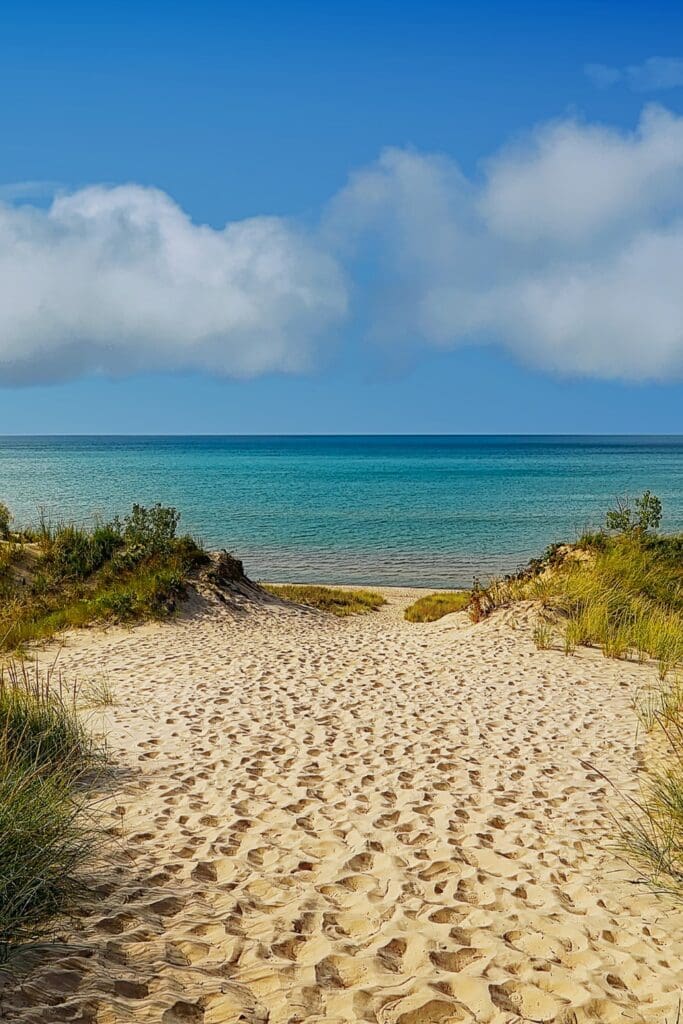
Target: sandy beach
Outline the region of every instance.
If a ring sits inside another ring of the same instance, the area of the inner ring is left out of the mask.
[[[117,777],[104,808],[112,835],[99,894],[65,937],[70,945],[35,957],[0,1002],[0,1019],[28,1024],[146,1022],[150,1024],[292,1024],[303,1021],[427,1024],[431,1022],[674,1022],[683,986],[683,914],[639,884],[612,845],[623,804],[601,772],[625,793],[636,794],[641,756],[632,699],[655,676],[652,668],[605,659],[599,652],[582,650],[572,657],[534,647],[528,608],[522,605],[474,626],[463,612],[430,624],[410,624],[401,617],[416,591],[387,589],[388,605],[372,615],[342,619],[275,603],[231,607],[199,599],[174,623],[68,634],[58,660],[65,678],[107,682],[115,703],[90,715],[105,730]]]

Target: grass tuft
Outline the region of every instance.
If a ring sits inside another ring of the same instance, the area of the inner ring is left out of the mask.
[[[469,591],[459,591],[457,592],[439,592],[421,597],[408,607],[403,615],[406,620],[412,622],[430,622],[435,621],[450,613],[461,611],[467,608],[470,602],[471,596]]]
[[[552,647],[553,639],[553,632],[547,622],[539,622],[535,627],[533,633],[533,640],[538,650],[547,650]]]
[[[314,608],[341,617],[372,612],[386,603],[385,598],[377,592],[360,589],[342,589],[316,585],[264,584],[264,589],[275,596],[294,603]]]
[[[87,806],[85,783],[92,780],[93,771],[103,765],[103,753],[97,749],[79,719],[76,708],[77,691],[66,691],[60,680],[49,674],[41,675],[37,668],[31,673],[22,662],[0,670],[0,961],[6,960],[18,945],[43,937],[50,932],[54,916],[67,912],[82,885],[77,873],[92,855],[99,835]]]

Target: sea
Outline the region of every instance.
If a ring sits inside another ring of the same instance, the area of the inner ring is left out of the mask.
[[[663,530],[683,530],[683,436],[372,436],[0,436],[0,500],[9,505],[18,524],[34,525],[42,514],[54,521],[89,522],[127,512],[133,503],[174,505],[181,513],[181,528],[202,540],[211,549],[226,548],[243,559],[248,575],[257,580],[456,588],[516,570],[554,541],[574,539],[585,530],[598,527],[618,497],[636,496],[647,488],[660,497],[664,508]]]

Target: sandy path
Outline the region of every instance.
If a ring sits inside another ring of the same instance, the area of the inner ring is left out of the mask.
[[[274,606],[237,617],[220,608],[171,625],[71,636],[60,658],[64,672],[84,678],[106,675],[118,699],[107,715],[112,756],[131,771],[110,809],[129,858],[120,856],[99,904],[71,938],[77,949],[34,967],[24,978],[23,991],[5,996],[3,1019],[27,1022],[152,1022],[156,1024],[323,1021],[398,1024],[462,1021],[673,1022],[683,979],[683,919],[629,879],[608,847],[614,798],[603,780],[580,763],[591,760],[618,783],[631,782],[636,761],[635,724],[628,702],[650,671],[584,652],[574,658],[536,650],[523,622],[514,629],[504,613],[475,628],[461,615],[423,626],[403,622],[399,612],[409,595],[396,593],[389,608],[369,617],[341,620]]]

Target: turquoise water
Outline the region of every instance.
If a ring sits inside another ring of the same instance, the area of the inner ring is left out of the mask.
[[[474,574],[485,576],[514,569],[556,539],[572,539],[585,527],[597,524],[616,495],[637,494],[648,487],[664,500],[666,529],[683,529],[683,437],[200,437],[0,437],[0,495],[22,523],[35,522],[41,505],[51,516],[83,521],[98,513],[125,512],[133,502],[174,504],[182,512],[184,528],[200,536],[211,547],[227,547],[242,557],[252,577],[285,580],[412,585],[443,587],[469,585]]]

